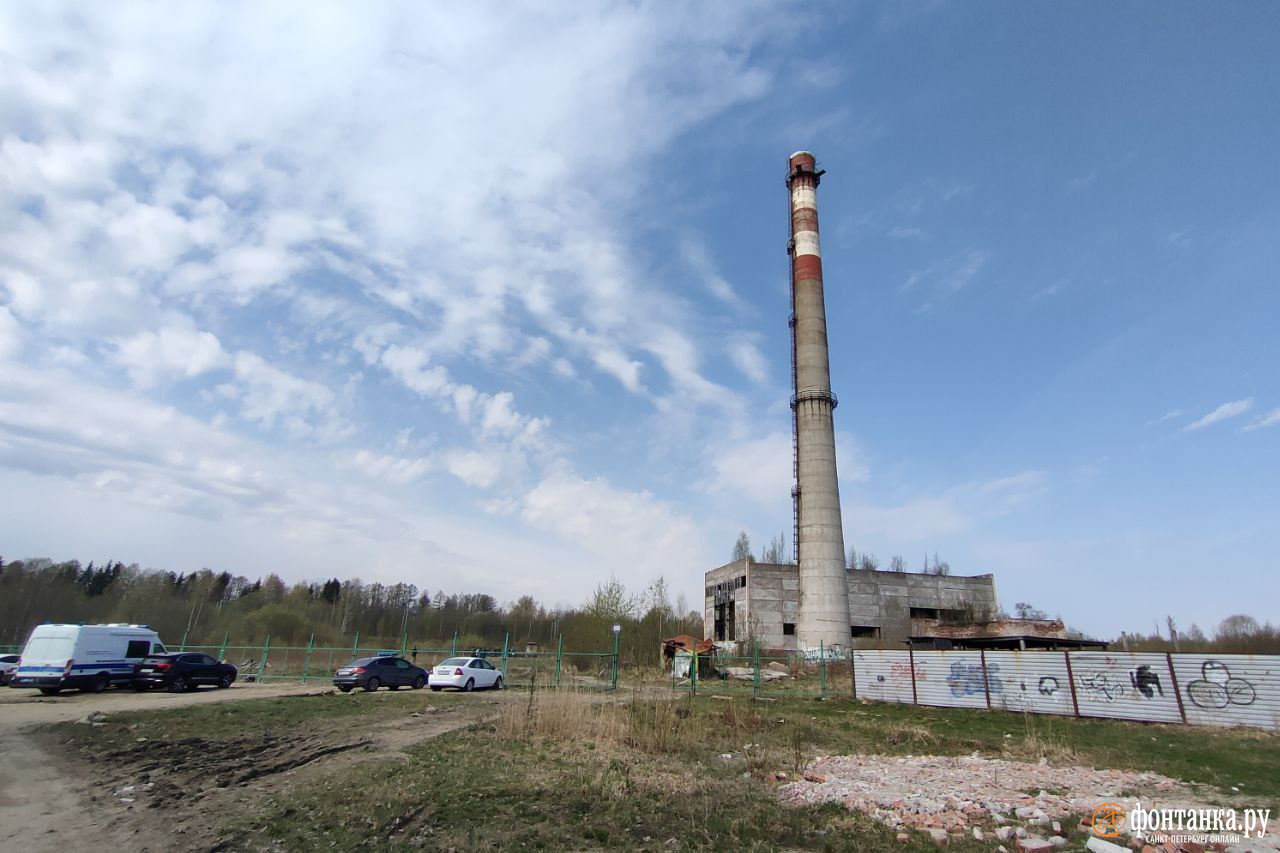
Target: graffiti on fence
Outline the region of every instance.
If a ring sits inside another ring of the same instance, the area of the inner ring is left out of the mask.
[[[1188,697],[1197,707],[1207,709],[1220,709],[1232,705],[1250,705],[1256,700],[1256,692],[1253,684],[1243,678],[1232,676],[1227,665],[1217,660],[1204,661],[1201,668],[1202,678],[1190,682],[1185,689]]]
[[[1139,665],[1136,670],[1130,671],[1130,683],[1137,692],[1149,699],[1154,697],[1158,693],[1162,698],[1164,695],[1159,676],[1152,672],[1150,665]]]
[[[917,653],[914,661],[919,690],[911,689],[912,666],[904,653],[893,650],[855,652],[858,695],[891,701],[973,707],[982,704],[984,690],[989,692],[991,706],[1013,711],[1217,725],[1247,724],[1275,730],[1280,723],[1280,706],[1277,702],[1280,656],[1217,656],[1079,652],[988,650],[981,659],[976,651],[960,650]],[[932,663],[936,683],[924,682],[924,669]]]
[[[1002,692],[1003,684],[998,675],[999,664],[988,665],[985,672],[982,664],[961,660],[952,663],[947,681],[952,696],[959,697]]]
[[[1082,676],[1078,679],[1080,688],[1085,696],[1101,702],[1112,703],[1126,697],[1129,693],[1129,687],[1105,672],[1097,672]]]
[[[846,660],[846,654],[844,650],[836,646],[831,647],[807,648],[800,650],[799,655],[807,662],[816,663],[825,660],[829,662],[842,662]]]
[[[889,673],[890,678],[909,681],[912,680],[912,664],[908,662],[894,662],[890,664]],[[917,682],[927,680],[927,672],[925,666],[920,663],[914,663],[914,675]]]

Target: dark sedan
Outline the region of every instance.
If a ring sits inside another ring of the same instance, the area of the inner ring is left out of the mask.
[[[357,687],[373,692],[383,685],[394,691],[403,686],[418,690],[426,685],[428,676],[425,670],[398,656],[386,655],[359,659],[336,670],[333,683],[341,692],[348,692]]]
[[[236,679],[239,670],[233,665],[218,661],[207,655],[199,653],[173,653],[147,657],[135,666],[131,685],[137,690],[162,687],[175,692],[194,690],[203,684],[215,685],[220,688],[228,688]]]

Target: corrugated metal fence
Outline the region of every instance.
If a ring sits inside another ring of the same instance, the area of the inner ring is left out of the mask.
[[[1036,713],[1177,723],[1280,729],[1280,656],[1141,653],[1118,652],[867,650],[852,652],[852,691],[857,698],[944,707],[988,708]]]

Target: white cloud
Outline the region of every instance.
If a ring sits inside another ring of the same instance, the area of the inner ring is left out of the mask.
[[[584,479],[570,472],[562,471],[548,476],[525,495],[521,517],[530,524],[556,533],[564,541],[577,544],[601,560],[601,568],[615,568],[619,574],[647,576],[660,572],[678,576],[705,571],[707,567],[701,536],[692,520],[674,511],[665,503],[649,493],[623,490],[612,486],[603,478]]]
[[[788,500],[793,483],[792,440],[790,433],[776,432],[765,436],[737,442],[718,442],[710,448],[710,477],[704,485],[705,490],[744,498],[765,505],[775,504],[780,500]]]
[[[1181,409],[1173,409],[1156,418],[1147,421],[1146,425],[1149,426],[1157,425],[1182,416],[1185,412]]]
[[[433,469],[434,463],[429,457],[404,457],[396,455],[376,453],[368,450],[359,450],[351,459],[351,465],[366,476],[375,479],[383,479],[400,484],[407,484],[420,480]]]
[[[241,417],[269,428],[279,426],[293,436],[313,435],[319,428],[330,439],[347,431],[335,421],[335,394],[323,384],[294,376],[269,364],[258,355],[242,352],[235,356],[233,369],[237,382],[221,386],[223,394],[239,401]]]
[[[1251,431],[1256,429],[1274,426],[1280,423],[1280,407],[1276,407],[1267,414],[1256,419],[1244,427],[1244,431]]]
[[[191,379],[207,372],[227,365],[230,360],[216,336],[206,331],[196,330],[188,317],[178,316],[170,320],[169,324],[155,331],[145,331],[129,337],[114,340],[115,349],[113,360],[127,371],[135,383],[144,388],[174,380]]]
[[[988,253],[978,250],[971,250],[963,256],[950,262],[950,269],[940,278],[940,285],[947,290],[956,291],[962,288],[980,272],[988,260]]]
[[[985,522],[1013,513],[1042,498],[1051,487],[1045,471],[1029,470],[1011,476],[960,484],[898,504],[882,506],[864,502],[847,504],[844,508],[844,523],[847,542],[862,542],[868,539],[885,542],[896,551],[903,551],[905,544],[923,544],[932,549],[939,540],[971,532]]]
[[[498,453],[470,450],[472,451],[456,451],[446,454],[444,461],[445,467],[449,472],[467,485],[482,488],[488,488],[497,482],[503,468],[503,462]]]
[[[743,375],[758,385],[767,383],[769,372],[768,362],[755,344],[740,333],[730,339],[727,346],[730,359]]]
[[[741,307],[741,301],[731,284],[720,274],[704,245],[687,237],[681,244],[681,252],[683,259],[710,294],[727,305]]]
[[[1217,423],[1240,415],[1248,411],[1253,406],[1253,397],[1224,403],[1211,412],[1197,420],[1183,427],[1183,431],[1196,431]]]
[[[0,361],[9,359],[18,354],[22,347],[22,332],[18,322],[6,307],[0,305]]]

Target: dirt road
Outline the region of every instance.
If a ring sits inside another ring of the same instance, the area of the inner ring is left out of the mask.
[[[122,819],[117,810],[103,807],[102,797],[93,795],[94,778],[85,767],[77,765],[73,757],[48,748],[29,731],[39,724],[79,720],[94,711],[111,713],[314,693],[328,690],[323,683],[284,682],[271,684],[237,684],[226,690],[206,689],[184,694],[114,690],[101,694],[72,693],[49,698],[36,691],[0,688],[0,839],[19,842],[25,853],[56,850],[60,853],[100,852],[105,838],[109,837],[111,845],[123,849],[162,849],[146,841],[147,826]]]

